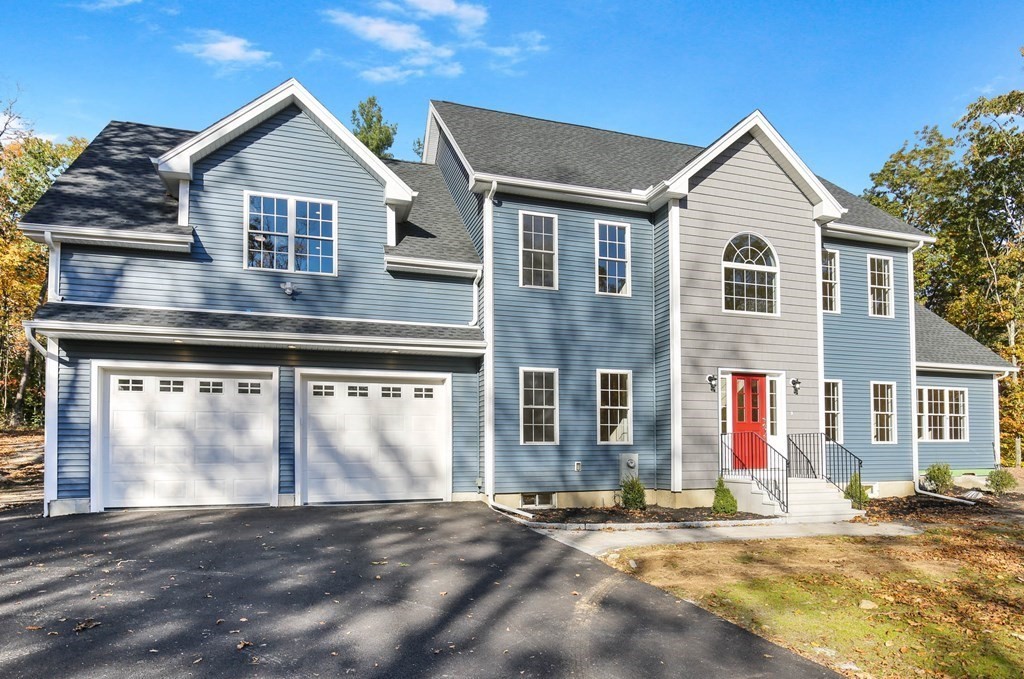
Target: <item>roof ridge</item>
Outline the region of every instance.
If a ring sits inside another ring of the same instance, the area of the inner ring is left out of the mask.
[[[593,126],[567,122],[523,114],[458,103],[446,100],[432,100],[431,103],[442,103],[472,109],[538,121],[541,122],[567,126],[577,128],[593,130],[599,132],[607,133],[687,147],[697,149],[703,149],[707,147],[703,146],[626,132]]]

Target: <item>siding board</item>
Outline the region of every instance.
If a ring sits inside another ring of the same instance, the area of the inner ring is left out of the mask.
[[[922,474],[932,463],[947,463],[954,469],[992,469],[995,465],[995,436],[992,376],[918,372],[917,384],[919,388],[935,387],[965,389],[967,393],[968,411],[968,441],[919,442],[919,469]]]

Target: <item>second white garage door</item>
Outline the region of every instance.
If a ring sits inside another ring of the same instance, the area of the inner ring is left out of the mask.
[[[383,381],[348,379],[318,379],[313,377],[304,384],[306,408],[305,427],[303,434],[305,452],[303,501],[310,503],[445,499],[450,455],[450,407],[447,389],[443,383],[420,381]]]

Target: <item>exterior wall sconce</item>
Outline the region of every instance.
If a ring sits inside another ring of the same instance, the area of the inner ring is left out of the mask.
[[[706,376],[706,380],[709,385],[711,392],[717,392],[718,377],[710,374]]]
[[[794,395],[799,395],[801,386],[801,380],[798,378],[794,378],[790,381],[791,387],[792,385]]]

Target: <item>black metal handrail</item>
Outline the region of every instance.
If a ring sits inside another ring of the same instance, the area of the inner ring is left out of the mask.
[[[788,438],[788,447],[791,475],[795,478],[818,478],[818,470],[820,466],[821,455],[820,438],[819,434],[790,434]]]
[[[861,489],[852,486],[861,484],[863,461],[849,450],[823,433],[810,433],[789,435],[789,450],[792,454],[795,448],[810,461],[820,460],[824,467],[821,477],[840,490],[856,509],[862,509],[864,493]]]
[[[788,512],[788,492],[789,462],[786,457],[768,443],[764,437],[754,432],[741,432],[721,434],[721,445],[720,472],[722,476],[743,476],[751,479],[778,504],[781,512]],[[759,452],[763,449],[765,454],[763,462],[759,459]]]

